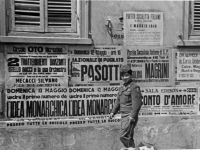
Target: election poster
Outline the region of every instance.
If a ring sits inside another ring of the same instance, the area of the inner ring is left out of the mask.
[[[174,116],[189,115],[197,115],[198,103],[198,88],[196,87],[155,87],[151,88],[145,87],[147,88],[142,88],[143,100],[143,105],[140,112],[139,116],[171,116],[176,115]]]
[[[177,54],[177,79],[180,80],[199,80],[200,76],[200,54],[198,50],[192,49],[194,50],[186,50],[188,51],[183,50],[179,50]]]
[[[125,46],[138,46],[136,45],[145,46],[149,45],[154,46],[162,46],[163,44],[163,12],[124,12],[124,32]]]
[[[120,67],[122,64],[126,63],[125,60],[126,53],[123,52],[121,46],[97,46],[99,47],[95,47],[91,50],[86,51],[85,54],[78,54],[78,50],[72,50],[72,54],[76,54],[78,55],[71,55],[69,65],[70,70],[69,72],[70,78],[69,83],[69,87],[76,86],[100,86],[117,85],[119,86],[121,82]],[[82,49],[80,51],[83,53]]]
[[[147,86],[151,87],[158,86],[170,86],[172,83],[172,55],[172,48],[170,47],[154,47],[137,46],[133,47],[125,47],[127,51],[127,63],[130,64],[131,68],[133,71],[132,77],[136,83],[140,85],[141,86]]]

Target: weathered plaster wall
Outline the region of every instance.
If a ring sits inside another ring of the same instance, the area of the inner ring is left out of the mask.
[[[105,26],[106,20],[109,19],[114,22],[118,18],[123,16],[123,12],[128,11],[159,11],[164,13],[164,17],[163,46],[169,46],[176,47],[176,44],[179,39],[179,34],[182,34],[183,20],[182,21],[183,11],[183,2],[179,1],[92,1],[91,9],[92,11],[91,17],[92,23],[92,36],[95,44],[105,45],[108,44],[112,45],[113,44],[110,37]],[[171,149],[192,149],[192,148],[196,149],[200,148],[199,142],[200,138],[199,136],[200,130],[198,121],[200,119],[193,116],[191,116],[191,119],[182,117],[169,117],[147,118],[140,118],[140,120],[137,127],[135,136],[137,145],[140,141],[154,145],[158,149],[162,148]],[[113,17],[115,20],[112,20]]]
[[[120,125],[115,126],[108,126],[73,128],[44,128],[32,129],[10,130],[0,129],[0,150],[94,150],[118,150],[123,146],[119,141],[118,135],[120,130]],[[168,46],[175,46],[178,39],[178,35],[182,32],[182,8],[183,3],[179,1],[127,1],[91,1],[91,31],[93,40],[95,45],[112,45],[112,43],[105,27],[106,20],[110,17],[118,18],[122,16],[124,11],[159,11],[164,12],[164,41],[163,45]],[[193,148],[195,149],[200,148],[200,128],[199,126],[200,118],[192,116],[190,117],[158,117],[140,118],[137,126],[135,130],[135,141],[137,145],[141,142],[146,145],[150,144],[155,146],[158,149],[189,149]],[[0,81],[3,80],[4,64],[0,63],[1,72],[0,73]]]
[[[119,150],[122,146],[118,138],[120,127],[118,126],[100,126],[98,127],[72,128],[45,129],[41,128],[33,129],[9,130],[0,129],[0,149],[3,150],[94,150],[92,149],[101,150]],[[162,117],[158,118],[146,118],[140,119],[137,126],[135,130],[135,142],[138,146],[141,142],[146,145],[154,145],[158,149],[197,149],[200,147],[199,142],[200,134],[199,121],[194,121],[199,119],[193,117],[189,118],[179,117]]]
[[[166,46],[175,46],[178,39],[178,35],[183,32],[182,31],[182,14],[183,2],[179,1],[117,1],[119,0],[113,1],[108,1],[105,0],[101,1],[92,1],[91,4],[91,20],[92,24],[91,25],[92,29],[91,31],[95,44],[105,45],[108,44],[112,44],[110,37],[107,32],[106,25],[105,27],[106,21],[106,20],[110,18],[113,22],[112,18],[118,18],[122,16],[123,16],[123,12],[128,11],[154,11],[163,12],[164,14],[164,26],[163,37],[164,37],[163,41],[164,41],[163,45]]]

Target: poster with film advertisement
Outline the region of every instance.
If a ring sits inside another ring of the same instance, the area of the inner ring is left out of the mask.
[[[200,76],[200,52],[196,49],[192,49],[190,50],[179,50],[177,53],[177,79],[180,80],[199,80]]]
[[[127,51],[127,63],[130,64],[131,68],[133,71],[132,77],[137,84],[141,86],[147,86],[151,87],[158,86],[170,86],[172,83],[172,48],[170,47],[155,47],[136,46],[132,47],[125,47]]]
[[[162,46],[163,44],[163,12],[124,12],[124,34],[125,46],[138,46],[136,45],[144,46],[148,45],[155,46]]]
[[[7,58],[6,67],[6,107],[7,117],[15,119],[20,118],[32,118],[45,113],[45,117],[52,116],[50,117],[55,117],[56,113],[47,114],[49,113],[47,109],[51,110],[50,106],[55,105],[60,101],[65,101],[67,97],[68,73],[68,58],[67,47],[58,45],[51,46],[39,45],[14,45],[10,46],[7,46],[7,51],[6,60]],[[57,111],[60,110],[56,107]]]
[[[143,105],[139,114],[141,116],[171,116],[176,115],[174,116],[189,115],[197,115],[198,111],[198,92],[196,87],[148,87],[150,88],[146,87],[142,89],[143,101]]]
[[[120,70],[120,66],[125,63],[125,62],[126,53],[123,52],[121,46],[97,46],[90,50],[85,50],[85,54],[77,54],[79,50],[74,50],[73,49],[72,54],[70,58],[69,69],[70,80],[69,81],[69,87],[76,86],[97,86],[95,85],[101,86],[116,85],[120,85],[121,81]],[[81,53],[84,50],[80,50]]]

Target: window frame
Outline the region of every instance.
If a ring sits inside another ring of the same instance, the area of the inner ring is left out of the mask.
[[[0,0],[5,2],[6,14],[4,18],[6,19],[6,35],[9,36],[28,36],[37,37],[35,36],[42,37],[60,37],[77,38],[88,38],[89,30],[89,13],[88,15],[89,9],[89,0],[76,0],[80,2],[77,2],[77,12],[75,16],[78,18],[76,20],[77,28],[76,32],[57,33],[49,32],[50,33],[46,33],[40,32],[42,33],[30,32],[23,32],[17,31],[19,32],[13,31],[11,30],[12,26],[11,21],[11,13],[10,0]]]
[[[48,24],[48,12],[47,14],[48,8],[47,9],[48,5],[47,1],[49,0],[43,0],[45,1],[44,8],[45,13],[44,14],[44,26],[45,24],[44,31],[46,33],[53,32],[57,33],[56,32],[62,33],[60,32],[71,33],[76,33],[77,31],[77,22],[78,24],[77,19],[78,19],[76,14],[77,12],[77,6],[79,2],[80,1],[75,0],[71,0],[71,10],[74,11],[70,13],[72,13],[72,18],[71,16],[72,21],[71,22],[72,26],[70,28],[58,27],[60,28],[49,27]]]
[[[189,4],[190,9],[189,7],[190,10],[189,11],[189,16],[190,14],[189,19],[189,23],[191,23],[190,27],[191,25],[191,29],[190,36],[200,36],[200,30],[198,31],[194,31],[194,5],[195,7],[194,2],[197,0],[192,1],[190,3],[192,4]],[[200,2],[200,0],[197,1]]]
[[[11,8],[11,20],[10,18],[11,24],[11,31],[19,31],[34,32],[43,32],[44,30],[44,20],[41,18],[44,18],[44,9],[41,9],[42,8],[44,8],[44,0],[39,0],[40,4],[40,15],[41,13],[40,20],[40,26],[36,27],[38,26],[16,26],[15,23],[15,16],[14,12],[15,2],[14,0],[10,0],[10,3],[9,4]]]
[[[192,12],[192,8],[191,10],[193,3],[192,5],[193,1],[183,1],[183,14],[182,12],[183,17],[181,18],[183,18],[182,27],[183,27],[182,29],[182,33],[179,34],[179,39],[176,44],[178,47],[191,46],[200,46],[200,35],[194,35],[194,33],[192,33],[192,16],[191,18]]]

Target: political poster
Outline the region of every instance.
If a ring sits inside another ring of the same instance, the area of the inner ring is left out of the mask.
[[[136,83],[137,83],[141,86],[147,86],[151,87],[158,86],[168,86],[172,85],[172,57],[172,48],[170,47],[154,47],[137,46],[133,47],[125,47],[127,51],[127,63],[130,64],[131,68],[133,71],[132,77]]]
[[[124,12],[124,35],[125,43],[124,41],[125,46],[139,46],[137,45],[144,46],[148,45],[155,46],[162,46],[163,44],[163,12]]]
[[[72,54],[76,54],[78,55],[71,55],[70,60],[69,67],[67,68],[70,68],[69,75],[70,73],[69,87],[74,86],[100,86],[117,85],[119,86],[121,82],[120,70],[120,66],[125,63],[126,63],[124,57],[125,54],[121,46],[98,46],[91,50],[88,50],[85,54],[77,54],[78,50],[74,50],[73,49]],[[83,49],[79,51],[83,53]]]

